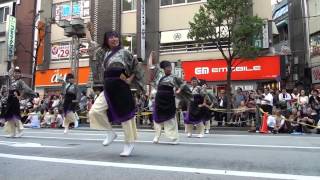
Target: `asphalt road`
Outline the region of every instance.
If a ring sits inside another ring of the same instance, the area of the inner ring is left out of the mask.
[[[41,129],[27,129],[23,138],[10,139],[0,136],[0,180],[57,180],[93,180],[97,179],[106,180],[118,179],[123,180],[139,180],[144,179],[151,180],[171,180],[179,179],[183,180],[194,179],[200,180],[219,179],[225,180],[241,179],[301,179],[305,180],[320,179],[320,136],[315,134],[298,136],[288,135],[271,135],[249,134],[242,132],[223,132],[208,135],[204,138],[187,138],[185,134],[181,133],[180,145],[171,145],[165,137],[159,140],[163,143],[151,144],[154,135],[152,131],[140,131],[138,141],[131,157],[124,158],[119,156],[123,146],[123,133],[117,129],[118,139],[108,147],[103,147],[101,143],[105,136],[105,131],[72,130],[68,135],[63,135],[63,130]]]

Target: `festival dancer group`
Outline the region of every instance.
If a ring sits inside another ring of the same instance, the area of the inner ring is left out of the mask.
[[[137,139],[137,130],[135,118],[135,114],[136,110],[135,105],[134,95],[131,90],[132,86],[145,93],[142,87],[143,79],[142,71],[136,58],[127,50],[122,47],[120,41],[120,35],[114,31],[105,33],[103,44],[99,47],[96,42],[91,41],[91,35],[87,32],[87,38],[90,42],[91,48],[99,65],[103,66],[103,79],[104,83],[103,90],[96,99],[88,114],[88,118],[90,122],[90,128],[107,131],[106,137],[102,143],[104,146],[108,146],[117,138],[117,134],[112,128],[112,123],[121,123],[124,134],[124,149],[119,155],[125,157],[130,156],[134,148],[134,144]],[[155,135],[152,143],[158,144],[159,142],[163,128],[165,136],[170,139],[172,144],[179,144],[179,139],[178,126],[176,116],[176,99],[188,103],[188,113],[186,113],[184,118],[187,136],[192,137],[194,125],[197,129],[198,138],[204,137],[205,129],[208,125],[207,121],[210,120],[210,107],[211,101],[204,88],[199,85],[198,79],[192,77],[192,88],[190,89],[184,81],[172,74],[172,69],[170,61],[161,61],[160,68],[164,70],[164,74],[156,84],[157,91],[155,97],[155,102],[153,110],[153,115]],[[7,107],[1,114],[1,118],[5,119],[6,123],[6,130],[11,138],[15,136],[17,130],[18,136],[22,136],[22,125],[20,120],[19,101],[16,95],[24,91],[24,94],[34,95],[35,93],[17,76],[11,86],[7,98]],[[74,83],[74,76],[68,73],[66,80],[63,84],[64,101],[63,105],[64,113],[64,133],[68,133],[69,124],[75,121],[76,104],[78,103],[78,88]],[[206,128],[207,134],[210,129]],[[21,71],[16,70],[17,73]]]

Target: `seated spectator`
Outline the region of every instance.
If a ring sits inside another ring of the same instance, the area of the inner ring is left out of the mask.
[[[51,109],[52,107],[52,109],[57,108],[60,106],[60,100],[58,96],[54,95],[52,101]]]
[[[55,108],[54,111],[54,120],[51,124],[51,127],[54,128],[62,128],[63,122],[62,111],[57,108]]]
[[[269,115],[268,118],[267,123],[269,131],[275,134],[276,134],[282,131],[284,127],[285,121],[285,117],[281,115],[281,111],[279,110],[275,110],[274,115]]]
[[[34,97],[32,101],[33,104],[33,108],[37,110],[41,109],[40,108],[41,99],[39,93],[36,93],[36,97]]]
[[[40,128],[40,114],[33,109],[31,109],[31,112],[29,114],[27,119],[29,123],[25,124],[24,123],[24,127],[31,128]]]
[[[54,114],[52,109],[49,109],[45,114],[42,122],[41,123],[41,127],[51,127],[51,122],[53,122],[55,118],[54,119]]]
[[[297,132],[295,131],[297,126],[298,126],[297,120],[298,118],[298,112],[299,112],[297,108],[293,108],[290,115],[288,119],[291,125],[291,126],[293,133]]]
[[[304,133],[311,133],[311,129],[314,129],[314,127],[311,127],[315,125],[315,120],[314,120],[317,115],[313,109],[309,107],[307,110],[307,114],[303,114],[300,110],[298,113],[297,124],[295,131],[297,132]]]

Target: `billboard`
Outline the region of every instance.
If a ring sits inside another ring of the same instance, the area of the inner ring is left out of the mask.
[[[256,80],[275,79],[280,76],[280,56],[269,56],[267,57],[259,57],[254,60],[235,59],[234,66],[232,67],[233,71],[231,77],[232,80]],[[220,59],[216,60],[212,60],[192,61],[182,61],[182,67],[184,71],[186,81],[190,81],[192,77],[195,77],[209,81],[226,81],[227,77],[227,65],[225,59]]]

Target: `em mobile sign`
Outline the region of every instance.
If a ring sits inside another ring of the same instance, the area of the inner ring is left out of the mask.
[[[16,18],[10,15],[8,15],[7,18],[7,25],[6,30],[7,34],[7,38],[8,50],[7,48],[8,61],[11,61],[14,55],[15,49],[15,44],[16,28]]]

